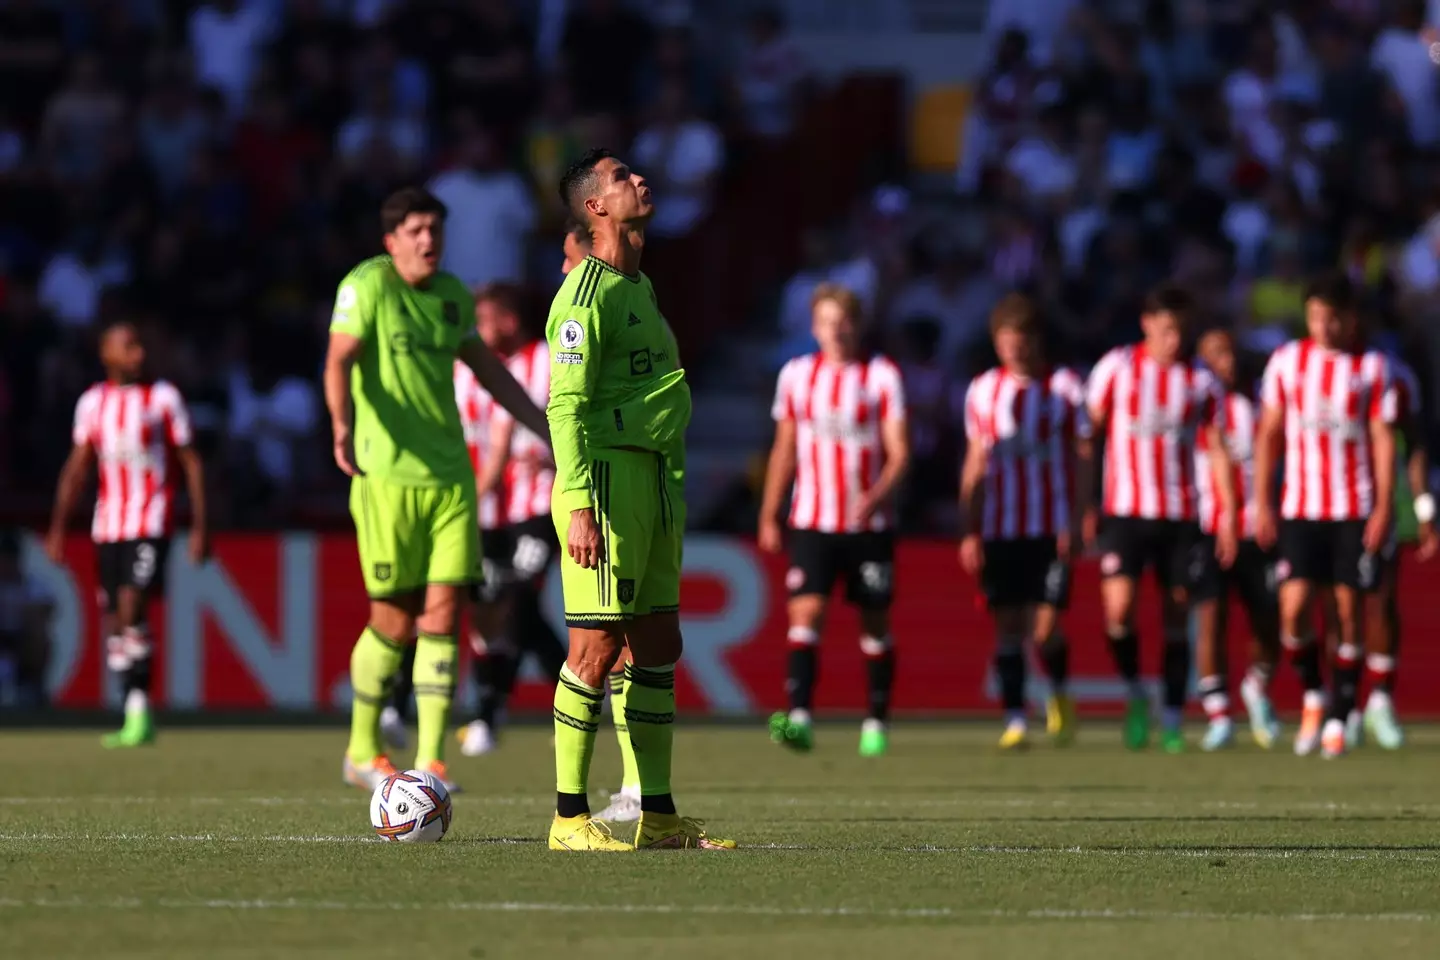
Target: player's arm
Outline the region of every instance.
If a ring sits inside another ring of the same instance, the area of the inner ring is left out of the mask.
[[[909,468],[911,456],[911,448],[903,385],[898,368],[887,367],[888,375],[881,387],[880,437],[883,456],[883,465],[875,484],[856,504],[854,522],[864,523],[882,506],[894,497]]]
[[[74,444],[63,466],[58,480],[46,547],[49,557],[56,563],[63,563],[65,530],[87,478],[96,460],[94,448],[88,441]]]
[[[545,413],[556,470],[551,503],[557,511],[571,515],[566,541],[567,554],[585,569],[599,565],[601,543],[593,512],[594,498],[591,467],[583,421],[590,402],[598,387],[603,356],[603,343],[597,314],[593,309],[571,305],[552,315],[547,325],[547,347],[551,358],[550,392]]]
[[[482,468],[477,478],[477,495],[482,498],[492,492],[499,486],[510,458],[515,422],[510,416],[494,416],[491,421],[486,454]]]
[[[331,419],[334,458],[341,471],[351,477],[363,475],[357,463],[354,445],[354,408],[351,390],[353,368],[360,358],[366,343],[373,335],[376,310],[373,288],[360,276],[351,275],[344,280],[338,290],[330,327],[330,334],[323,374],[324,395]]]
[[[204,467],[202,459],[193,444],[193,431],[188,409],[181,394],[172,385],[166,384],[162,398],[164,406],[167,441],[173,449],[185,479],[191,511],[191,523],[189,548],[191,563],[202,564],[209,556],[209,532]]]
[[[1275,544],[1278,534],[1274,511],[1275,497],[1275,484],[1282,452],[1285,411],[1285,391],[1280,372],[1282,364],[1281,354],[1277,353],[1270,359],[1262,378],[1260,401],[1260,416],[1256,429],[1254,453],[1254,474],[1252,511],[1255,519],[1255,538],[1258,545],[1267,550]]]
[[[1371,454],[1375,472],[1375,508],[1366,523],[1364,538],[1366,552],[1374,554],[1380,551],[1389,535],[1393,516],[1397,456],[1395,423],[1398,417],[1396,392],[1387,372],[1383,389],[1377,390],[1371,408],[1368,426],[1372,449]]]
[[[781,512],[784,499],[794,480],[797,464],[796,441],[797,426],[793,418],[786,417],[777,420],[775,434],[766,468],[759,519],[759,544],[762,550],[769,552],[778,552],[781,547]]]
[[[983,565],[983,546],[981,540],[981,531],[984,502],[983,489],[983,480],[987,472],[990,453],[989,448],[977,431],[972,431],[967,402],[967,447],[961,470],[959,489],[959,501],[962,532],[960,559],[963,568],[972,575],[978,575]]]
[[[550,431],[546,416],[530,397],[505,364],[477,335],[461,341],[457,354],[460,360],[472,370],[482,387],[488,391],[498,404],[517,420],[544,440],[549,440]]]
[[[1116,362],[1113,355],[1107,355],[1097,366],[1086,386],[1083,408],[1090,431],[1090,458],[1084,462],[1077,462],[1076,491],[1076,505],[1081,517],[1082,537],[1086,547],[1093,547],[1098,533],[1098,510],[1097,493],[1101,488],[1104,445],[1107,439],[1114,401],[1113,394],[1116,375]]]
[[[1076,380],[1071,389],[1071,425],[1069,441],[1075,480],[1069,504],[1069,528],[1057,537],[1057,550],[1062,560],[1070,560],[1085,541],[1085,501],[1079,497],[1095,475],[1094,430],[1085,399],[1083,384]]]

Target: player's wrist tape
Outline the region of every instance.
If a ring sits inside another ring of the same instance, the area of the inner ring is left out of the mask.
[[[1413,506],[1417,521],[1421,523],[1430,523],[1435,519],[1436,511],[1436,505],[1434,497],[1429,493],[1423,493],[1415,498]]]

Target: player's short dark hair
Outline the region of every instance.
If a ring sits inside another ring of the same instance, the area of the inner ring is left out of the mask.
[[[577,242],[587,246],[593,243],[593,237],[589,227],[582,220],[570,215],[566,220],[565,227],[565,234],[574,237]]]
[[[1188,290],[1178,284],[1167,282],[1154,287],[1145,297],[1142,308],[1142,314],[1147,315],[1162,313],[1170,313],[1183,327],[1190,318],[1194,307],[1194,298]]]
[[[391,234],[413,214],[435,214],[442,222],[448,215],[448,210],[444,203],[425,188],[417,186],[407,186],[396,191],[387,197],[381,206],[380,215],[383,234]]]
[[[1345,271],[1336,270],[1327,272],[1313,278],[1307,283],[1304,293],[1304,301],[1317,300],[1340,313],[1351,313],[1357,310],[1359,298],[1355,285]]]
[[[501,309],[512,314],[518,318],[523,318],[525,297],[521,287],[513,283],[501,282],[493,282],[482,286],[475,291],[474,298],[476,303],[487,302],[493,303]]]
[[[577,220],[584,224],[586,220],[583,208],[583,201],[597,192],[597,180],[594,167],[602,160],[613,157],[612,153],[604,148],[592,148],[570,164],[560,178],[559,187],[559,195],[566,210]]]
[[[1003,329],[1011,329],[1025,336],[1037,336],[1041,332],[1042,320],[1039,308],[1034,299],[1022,293],[1014,292],[1003,297],[992,310],[990,321],[990,328],[992,336]]]

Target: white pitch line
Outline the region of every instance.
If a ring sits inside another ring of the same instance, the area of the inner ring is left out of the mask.
[[[1431,923],[1440,920],[1440,914],[1416,912],[1376,913],[1348,912],[1314,913],[1276,913],[1144,910],[1140,909],[1078,909],[970,910],[950,908],[795,907],[737,904],[587,904],[499,901],[436,901],[420,902],[319,900],[169,899],[146,900],[135,898],[95,899],[27,899],[0,897],[0,909],[226,910],[231,911],[457,912],[504,913],[703,915],[732,915],[786,917],[859,917],[897,919],[973,919],[1082,921],[1125,920],[1264,921],[1298,923],[1335,922]]]

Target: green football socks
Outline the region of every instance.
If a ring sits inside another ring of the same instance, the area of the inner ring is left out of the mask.
[[[585,800],[588,790],[589,769],[592,760],[604,695],[603,689],[587,685],[573,673],[567,664],[561,668],[556,689],[553,712],[555,739],[556,789],[561,798],[556,811],[562,816],[575,816],[588,811],[588,804]]]
[[[455,687],[457,651],[457,640],[453,637],[422,633],[418,635],[412,675],[416,707],[416,748],[415,767],[422,769],[433,763],[443,762],[446,731]]]
[[[381,753],[379,723],[389,686],[403,656],[403,646],[367,626],[353,648],[351,658],[352,720],[348,756],[356,764],[368,764]]]
[[[609,675],[612,717],[622,760],[622,792],[639,793],[640,780],[625,714],[626,701],[624,670],[613,672]]]
[[[625,666],[625,720],[628,727],[640,781],[642,808],[648,812],[674,813],[673,803],[670,799],[674,723],[675,715],[674,664],[642,668],[631,663]]]

